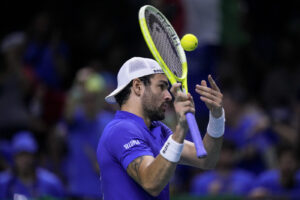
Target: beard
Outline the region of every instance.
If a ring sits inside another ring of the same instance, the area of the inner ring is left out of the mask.
[[[146,90],[144,97],[143,95],[142,104],[142,106],[145,117],[146,116],[152,121],[159,121],[164,119],[165,117],[165,111],[166,103],[162,103],[162,104],[158,106],[157,103],[158,102],[159,102],[158,98],[152,93],[150,87],[147,92]]]
[[[145,105],[144,110],[144,114],[152,121],[157,121],[164,120],[165,116],[165,113],[161,110],[163,109],[158,109],[152,108],[149,106],[146,107]]]

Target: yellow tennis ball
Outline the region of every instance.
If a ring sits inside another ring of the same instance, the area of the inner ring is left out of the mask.
[[[198,44],[198,40],[196,36],[192,34],[185,34],[182,38],[181,40],[181,44],[184,50],[187,51],[191,51],[195,50]]]

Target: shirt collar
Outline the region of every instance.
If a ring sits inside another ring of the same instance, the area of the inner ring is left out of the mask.
[[[135,121],[144,128],[148,130],[149,130],[144,121],[143,118],[140,117],[132,113],[125,111],[120,111],[120,110],[116,112],[115,119],[130,119]]]

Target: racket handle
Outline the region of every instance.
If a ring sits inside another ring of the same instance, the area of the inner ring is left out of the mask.
[[[190,131],[193,141],[195,145],[197,156],[199,158],[204,157],[208,154],[207,153],[204,147],[200,132],[194,115],[191,113],[187,113],[186,116],[187,121]]]

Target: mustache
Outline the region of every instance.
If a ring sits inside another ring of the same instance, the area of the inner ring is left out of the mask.
[[[171,108],[173,108],[173,102],[171,101],[166,101],[162,103],[160,107]]]
[[[168,102],[163,102],[160,107],[163,108],[169,108],[170,107],[170,103]]]

